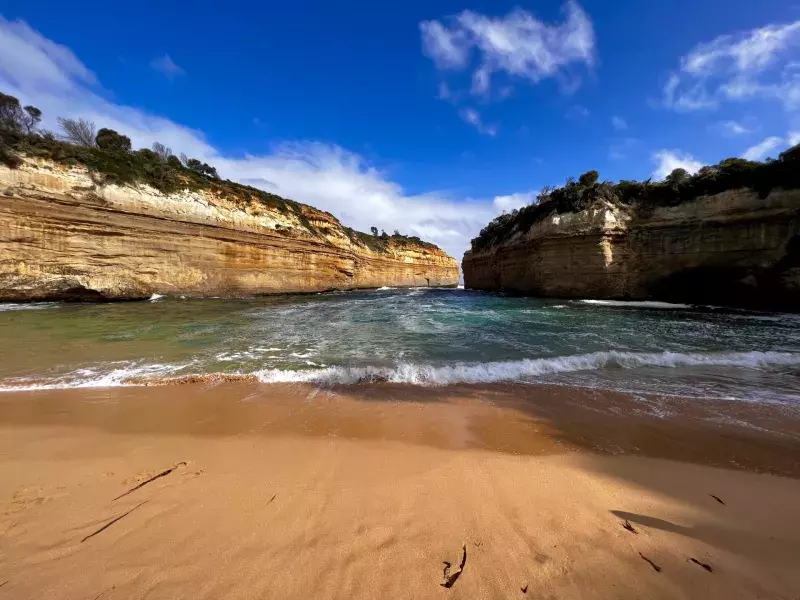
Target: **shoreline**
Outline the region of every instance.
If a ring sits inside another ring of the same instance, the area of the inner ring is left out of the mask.
[[[644,398],[572,388],[504,384],[429,388],[396,384],[364,384],[320,389],[310,384],[227,383],[6,393],[0,399],[0,598],[251,598],[560,598],[793,598],[800,585],[800,419],[769,406],[653,397]],[[465,546],[468,561],[451,588],[443,587],[443,560],[458,566]]]
[[[632,394],[592,388],[518,383],[464,384],[429,386],[386,382],[320,386],[309,383],[263,383],[248,375],[179,378],[158,384],[7,392],[0,394],[0,427],[53,425],[94,429],[115,434],[155,434],[160,435],[342,437],[346,439],[393,441],[453,450],[475,449],[522,455],[559,454],[572,452],[649,457],[800,478],[800,411],[788,405],[685,397]]]

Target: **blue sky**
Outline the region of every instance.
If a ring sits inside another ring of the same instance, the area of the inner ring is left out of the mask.
[[[221,174],[331,211],[346,223],[366,231],[372,225],[429,238],[460,258],[470,239],[496,214],[533,200],[536,190],[595,167],[607,179],[656,177],[679,165],[691,169],[731,156],[765,157],[785,149],[800,131],[800,3],[775,0],[715,0],[656,3],[637,0],[502,2],[439,1],[391,3],[299,1],[286,3],[196,2],[192,4],[83,2],[69,4],[5,0],[0,23],[0,89],[45,110],[46,126],[55,129],[55,116],[82,116],[130,135],[137,147],[157,141],[215,164]]]

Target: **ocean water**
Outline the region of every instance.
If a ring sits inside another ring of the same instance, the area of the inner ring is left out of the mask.
[[[193,375],[226,374],[251,375],[265,382],[311,382],[321,385],[386,381],[422,385],[509,382],[540,383],[620,390],[637,394],[660,394],[800,405],[800,315],[750,312],[654,302],[576,301],[533,299],[453,289],[383,289],[371,291],[240,299],[189,299],[156,296],[149,302],[84,305],[66,304],[0,304],[0,391],[129,385]]]

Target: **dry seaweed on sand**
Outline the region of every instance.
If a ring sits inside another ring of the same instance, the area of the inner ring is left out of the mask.
[[[458,570],[451,574],[450,571],[451,567],[451,563],[444,561],[443,563],[445,566],[443,570],[443,575],[444,581],[440,585],[446,588],[451,588],[459,578],[463,571],[466,563],[467,557],[466,544],[464,544],[462,548],[462,558]]]
[[[638,535],[638,531],[636,531],[632,524],[627,520],[625,520],[622,524],[623,528],[632,533]]]

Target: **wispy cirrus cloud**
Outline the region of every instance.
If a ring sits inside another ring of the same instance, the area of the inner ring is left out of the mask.
[[[166,77],[171,80],[175,79],[176,77],[185,75],[186,71],[181,67],[175,63],[168,53],[163,55],[163,56],[153,59],[150,63],[151,68],[158,72],[162,73]]]
[[[608,157],[612,160],[625,160],[640,149],[641,143],[639,139],[632,137],[620,137],[622,138],[611,139],[609,146]]]
[[[535,83],[548,78],[557,78],[566,86],[574,86],[578,78],[574,67],[590,67],[594,64],[596,43],[594,28],[588,16],[577,2],[571,0],[566,3],[564,10],[566,17],[562,23],[547,24],[519,7],[502,17],[494,17],[467,10],[446,19],[420,22],[420,28],[424,53],[433,60],[438,69],[458,71],[472,70],[471,92],[478,96],[490,96],[493,75],[501,73],[513,79]]]
[[[628,125],[625,119],[621,117],[617,116],[613,116],[611,119],[612,126],[615,130],[620,131],[624,131],[628,129]]]
[[[762,160],[768,156],[768,154],[786,143],[782,137],[772,136],[765,139],[761,142],[747,149],[741,156],[743,158],[747,160],[756,161]]]
[[[729,120],[712,124],[709,128],[710,131],[716,132],[727,137],[734,137],[746,135],[754,133],[757,129],[757,125],[750,122],[745,122],[733,120]]]
[[[493,125],[488,125],[484,123],[480,114],[477,110],[469,108],[464,108],[459,111],[459,114],[463,120],[473,126],[479,133],[493,137],[497,134],[497,127]]]
[[[720,36],[709,42],[700,44],[681,58],[679,68],[669,74],[663,92],[663,105],[679,112],[687,112],[717,108],[722,102],[747,100],[756,98],[778,101],[789,111],[800,109],[800,20],[791,23],[770,25],[730,35]]]
[[[366,231],[372,226],[391,231],[396,229],[434,242],[459,259],[469,245],[469,240],[508,204],[493,197],[475,198],[439,191],[411,194],[363,157],[337,145],[306,140],[277,144],[270,152],[261,154],[229,155],[216,149],[202,132],[140,109],[112,102],[98,92],[99,86],[95,76],[69,49],[46,38],[22,21],[11,22],[0,17],[0,91],[18,97],[22,103],[38,106],[44,113],[43,127],[57,129],[56,116],[83,118],[129,135],[135,147],[148,147],[156,141],[216,166],[221,176],[257,187],[331,212],[347,225]]]

